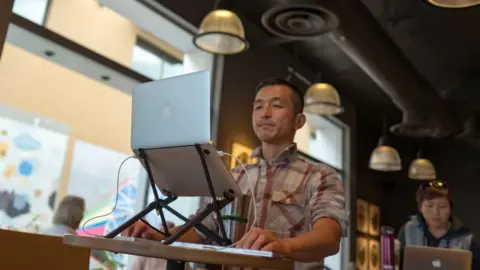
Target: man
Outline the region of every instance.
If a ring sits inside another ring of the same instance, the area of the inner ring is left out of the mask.
[[[304,126],[306,119],[303,110],[303,98],[298,89],[287,81],[280,79],[270,79],[262,82],[258,87],[253,106],[252,121],[255,134],[261,140],[261,147],[255,150],[253,156],[258,158],[257,164],[247,166],[247,172],[236,167],[232,172],[242,190],[247,190],[248,184],[246,174],[250,180],[254,181],[257,214],[255,227],[236,247],[240,248],[271,251],[283,254],[296,261],[311,262],[319,262],[315,265],[309,265],[308,269],[324,269],[320,267],[323,258],[338,253],[341,235],[346,232],[347,215],[344,210],[344,193],[342,184],[335,170],[323,164],[312,164],[302,159],[297,155],[296,146],[293,142],[296,131]],[[125,230],[124,235],[161,240],[161,236],[140,222]],[[194,230],[189,230],[179,241],[199,243],[207,240]],[[208,227],[215,230],[217,227],[213,219],[209,218],[203,222]],[[298,268],[305,268],[307,264],[299,264]],[[249,220],[253,220],[253,211],[251,211]]]
[[[62,236],[62,237],[66,234],[71,234],[75,235],[76,231],[79,227],[84,215],[85,207],[85,203],[84,199],[76,196],[68,195],[63,198],[58,207],[55,213],[52,221],[54,226],[47,229],[40,233],[55,236]]]

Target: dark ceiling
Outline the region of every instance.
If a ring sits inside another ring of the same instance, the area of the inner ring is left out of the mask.
[[[240,15],[245,27],[247,38],[251,44],[251,50],[265,49],[272,37],[262,25],[261,18],[265,11],[275,6],[285,4],[305,4],[320,5],[334,12],[340,18],[340,26],[336,36],[343,38],[358,48],[363,59],[357,61],[343,49],[326,34],[306,41],[295,42],[299,61],[315,73],[322,72],[324,78],[336,86],[341,94],[354,101],[358,107],[395,115],[400,115],[399,107],[404,113],[409,111],[409,117],[404,114],[404,122],[426,123],[442,127],[444,132],[438,132],[430,137],[438,137],[459,133],[459,125],[467,115],[480,109],[480,11],[480,7],[461,9],[444,9],[432,6],[422,0],[307,0],[222,0],[221,5],[234,11]],[[179,0],[156,0],[160,3],[186,19],[195,25],[199,25],[203,17],[213,9],[214,0],[183,1]],[[292,52],[292,43],[280,45]]]

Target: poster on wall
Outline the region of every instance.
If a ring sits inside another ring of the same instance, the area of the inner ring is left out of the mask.
[[[79,196],[85,199],[86,205],[86,210],[84,218],[82,222],[83,226],[76,232],[80,235],[91,236],[104,235],[117,227],[135,214],[134,209],[137,196],[137,189],[138,179],[142,168],[138,160],[132,158],[126,161],[119,172],[120,164],[131,155],[129,155],[83,141],[77,140],[75,143],[68,187],[68,194]],[[108,265],[115,264],[119,270],[122,265],[126,265],[127,256],[120,254],[94,252],[92,255],[92,264]],[[117,175],[119,176],[118,181],[118,195],[117,192]]]
[[[364,233],[368,233],[368,220],[367,222],[368,216],[368,203],[362,199],[358,199],[357,202],[357,215],[356,219],[357,223],[357,231]]]
[[[68,132],[61,132],[48,128],[49,125],[42,125],[46,122],[52,124],[52,120],[40,117],[33,117],[22,111],[16,112],[8,111],[2,106],[0,110],[0,226],[13,229],[22,230],[35,218],[40,230],[50,226],[55,204],[56,193],[63,171],[68,143]]]
[[[369,270],[379,270],[380,268],[380,252],[379,241],[374,239],[369,239],[368,242],[369,258],[368,260]]]
[[[232,169],[240,165],[239,161],[245,165],[247,164],[251,164],[255,162],[255,160],[251,158],[252,153],[253,151],[254,150],[246,146],[236,142],[235,141],[232,145],[231,155],[232,154],[235,158],[231,157],[230,168]]]
[[[369,257],[370,255],[369,254],[368,239],[362,236],[358,236],[356,242],[356,263],[358,270],[368,270]]]
[[[378,206],[371,204],[369,204],[368,215],[368,233],[372,236],[378,236],[380,233],[380,210]]]

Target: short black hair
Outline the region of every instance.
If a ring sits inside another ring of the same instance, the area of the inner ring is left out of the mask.
[[[293,84],[289,81],[285,79],[279,78],[269,78],[262,80],[256,88],[256,93],[257,93],[263,88],[267,86],[279,85],[283,85],[288,87],[291,91],[292,95],[292,101],[294,109],[296,114],[301,113],[303,112],[304,106],[304,101],[302,92]]]

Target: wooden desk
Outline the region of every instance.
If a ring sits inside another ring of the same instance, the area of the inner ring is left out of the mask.
[[[51,236],[6,230],[0,229],[0,269],[5,270],[20,270],[45,269],[52,270],[85,270],[89,268],[90,249],[64,245],[62,237]]]
[[[131,242],[129,241],[103,238],[85,237],[73,235],[66,235],[64,238],[64,244],[92,249],[105,250],[120,253],[164,259],[171,261],[192,262],[219,265],[225,265],[243,267],[271,269],[292,270],[294,267],[294,263],[292,260],[273,258],[269,258],[252,256],[213,251],[170,246],[148,241]]]

